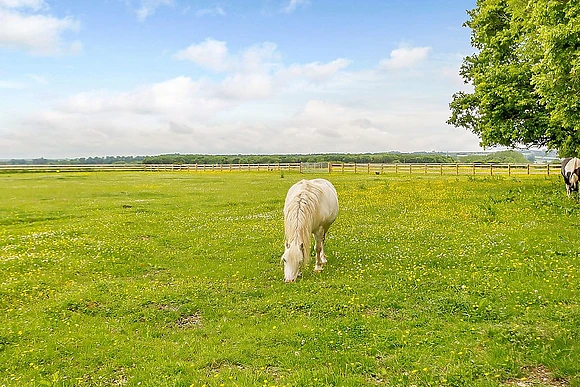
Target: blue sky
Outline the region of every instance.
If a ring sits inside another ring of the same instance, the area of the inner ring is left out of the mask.
[[[457,75],[463,57],[473,52],[467,28],[462,27],[468,9],[475,8],[475,0],[344,1],[312,0],[194,1],[177,0],[0,0],[0,159],[41,157],[50,158],[177,153],[237,154],[412,151],[480,150],[477,137],[465,130],[446,125],[452,93],[470,88]]]

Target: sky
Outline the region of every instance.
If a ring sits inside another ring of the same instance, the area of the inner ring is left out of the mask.
[[[475,51],[470,45],[470,30],[463,26],[476,0],[216,0],[0,0],[0,159],[23,158],[68,158],[106,156],[138,156],[172,153],[218,154],[280,154],[447,151],[480,151],[479,140],[472,132],[445,124],[450,115],[449,104],[455,91],[471,91],[458,74],[463,58]]]

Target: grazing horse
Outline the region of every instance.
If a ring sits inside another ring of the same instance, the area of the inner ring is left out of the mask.
[[[561,173],[564,179],[566,185],[567,195],[570,196],[572,191],[578,192],[578,183],[580,175],[580,159],[573,157],[575,158],[566,158],[562,161],[561,168]]]
[[[285,249],[282,259],[284,266],[284,274],[285,282],[291,282],[295,281],[300,272],[302,266],[307,264],[310,254],[311,233],[315,236],[316,263],[314,271],[318,272],[323,270],[323,265],[327,262],[324,252],[324,242],[327,231],[338,215],[338,202],[337,193],[333,185],[325,179],[315,179],[311,180],[302,180],[293,185],[288,191],[285,201],[284,209]]]

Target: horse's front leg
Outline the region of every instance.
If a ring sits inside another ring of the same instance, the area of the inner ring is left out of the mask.
[[[327,263],[324,252],[325,231],[322,227],[314,234],[315,238],[316,265],[314,269],[315,272],[319,272],[323,270],[323,266]]]

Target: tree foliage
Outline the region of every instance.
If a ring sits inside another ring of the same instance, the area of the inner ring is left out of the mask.
[[[524,146],[546,146],[552,149],[558,149],[562,155],[576,155],[580,154],[580,0],[478,0],[476,8],[468,12],[469,20],[464,24],[472,30],[471,44],[478,52],[464,58],[461,74],[465,81],[473,85],[473,92],[457,92],[450,103],[451,113],[448,123],[470,130],[479,136],[483,147],[498,145],[513,147]]]

